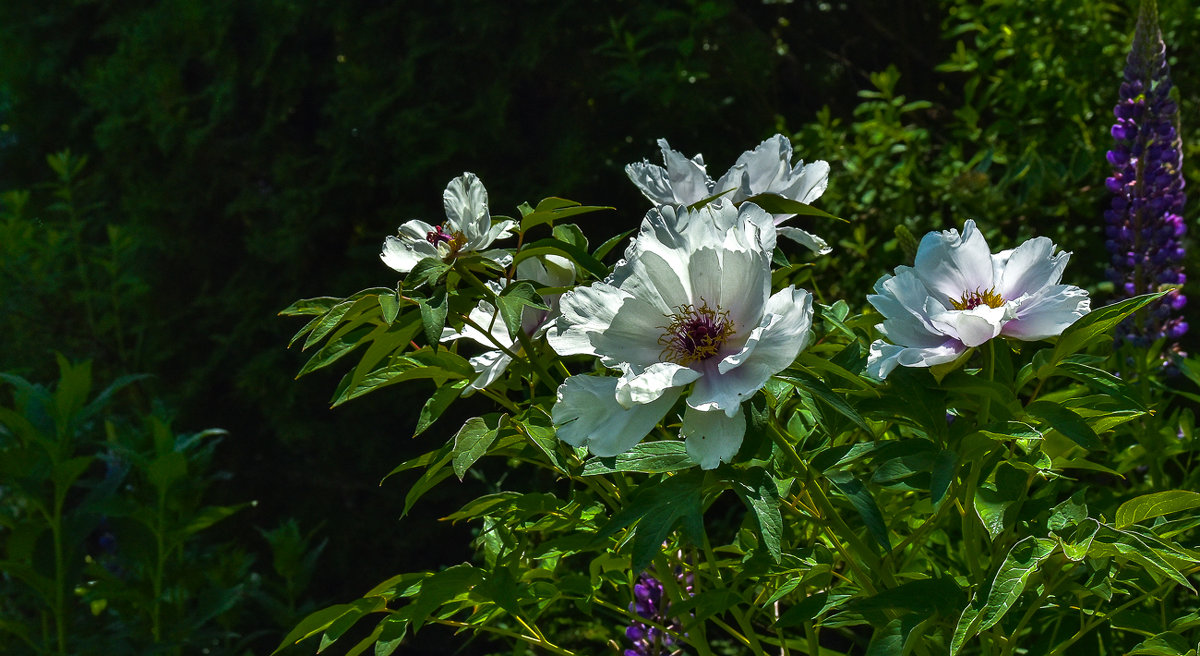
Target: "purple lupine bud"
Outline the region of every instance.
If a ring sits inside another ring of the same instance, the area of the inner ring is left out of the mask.
[[[1183,189],[1181,144],[1176,126],[1178,107],[1169,95],[1172,88],[1155,0],[1141,0],[1135,32],[1113,113],[1116,119],[1110,131],[1116,143],[1106,157],[1114,172],[1104,183],[1113,196],[1110,210],[1104,212],[1106,248],[1112,255],[1108,278],[1113,281],[1119,297],[1129,297],[1156,291],[1159,284],[1174,285],[1186,279],[1179,264],[1186,255],[1183,244],[1187,226],[1181,218],[1186,198]],[[1118,331],[1119,340],[1136,345],[1147,345],[1163,337],[1173,342],[1187,331],[1187,323],[1175,315],[1187,302],[1177,288],[1165,296],[1151,312],[1140,313],[1126,320]],[[1168,343],[1163,352],[1173,357],[1186,357],[1176,344]]]

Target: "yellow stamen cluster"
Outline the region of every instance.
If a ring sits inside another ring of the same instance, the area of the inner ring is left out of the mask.
[[[973,292],[964,292],[963,296],[958,300],[952,298],[948,299],[952,306],[957,310],[969,310],[984,305],[993,308],[997,308],[1003,306],[1005,301],[1000,295],[995,292],[994,287],[982,292],[977,289]]]

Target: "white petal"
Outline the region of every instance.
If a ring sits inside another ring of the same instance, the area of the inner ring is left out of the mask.
[[[511,265],[513,258],[512,253],[506,249],[490,249],[479,254],[489,260],[493,261],[501,267],[505,268]]]
[[[804,290],[788,287],[772,296],[768,302],[761,324],[750,333],[742,350],[706,367],[704,376],[697,382],[688,398],[688,403],[691,407],[707,411],[722,410],[728,414],[736,412],[742,402],[758,391],[770,377],[792,364],[799,352],[805,348],[810,340],[813,311],[811,295]]]
[[[622,366],[623,374],[618,380],[615,393],[617,402],[626,409],[638,404],[648,404],[662,396],[668,389],[682,386],[692,382],[701,376],[700,372],[673,362],[658,362],[644,368],[627,365]]]
[[[511,362],[511,357],[498,350],[492,350],[473,357],[469,361],[475,371],[479,374],[476,379],[471,382],[470,387],[477,389],[482,389],[494,383],[503,373]]]
[[[943,334],[929,320],[926,310],[930,297],[928,289],[911,268],[902,266],[896,268],[896,276],[884,275],[878,280],[874,287],[876,294],[867,296],[867,300],[888,320],[897,324],[897,332],[903,331],[913,334]],[[910,343],[901,338],[898,343]],[[949,305],[943,305],[941,309],[949,309]]]
[[[380,256],[384,263],[391,268],[401,273],[409,273],[420,260],[430,257],[438,257],[437,250],[426,240],[425,235],[434,228],[423,221],[414,220],[406,223],[400,229],[399,237],[393,236],[386,237]]]
[[[666,168],[644,161],[639,163],[628,164],[625,168],[625,172],[630,179],[649,200],[656,205],[667,205],[675,203],[675,197]]]
[[[482,301],[468,313],[468,318],[477,325],[490,332],[491,337],[507,347],[511,347],[515,340],[510,336],[503,318],[498,315],[490,303]],[[462,332],[455,331],[448,326],[444,328],[440,341],[447,342],[463,339],[469,339],[488,348],[495,348],[496,342],[483,332],[468,324],[464,324]]]
[[[1006,305],[999,307],[980,306],[972,309],[942,309],[935,299],[930,299],[924,310],[929,313],[930,323],[945,335],[957,338],[969,347],[975,347],[1000,334],[1005,322],[1013,318],[1013,308]]]
[[[692,159],[686,158],[682,153],[671,149],[665,139],[659,139],[658,143],[661,149],[676,203],[683,205],[690,205],[700,201],[711,195],[711,180],[708,176],[702,159],[698,156]]]
[[[722,412],[704,412],[688,407],[684,414],[680,433],[685,439],[686,450],[690,457],[700,465],[702,469],[714,469],[722,462],[729,462],[737,453],[742,443],[746,428],[746,422],[744,413],[739,406],[735,414],[729,416]]]
[[[967,350],[966,346],[955,340],[948,340],[940,346],[918,348],[889,344],[877,339],[871,346],[867,366],[867,373],[879,379],[885,379],[897,366],[918,367],[928,367],[953,361]]]
[[[787,188],[780,192],[782,196],[808,204],[820,197],[827,188],[830,166],[826,161],[818,160],[805,165],[801,162],[793,171],[793,177]]]
[[[516,222],[510,219],[505,219],[494,223],[487,227],[486,231],[475,241],[468,240],[466,248],[475,251],[485,249],[497,240],[507,238],[512,236],[511,229],[516,226]]]
[[[1086,291],[1072,285],[1054,285],[1043,290],[1039,295],[1017,302],[1016,318],[1007,322],[1002,331],[1003,335],[1027,341],[1039,340],[1058,335],[1078,319],[1090,311],[1090,300]]]
[[[776,183],[790,173],[792,151],[790,141],[782,135],[776,134],[753,149],[742,154],[731,168],[718,182],[716,186],[724,189],[736,186],[737,190],[726,197],[732,202],[738,203],[753,195],[766,192],[779,193],[784,187]]]
[[[636,405],[629,409],[622,408],[615,400],[616,378],[579,375],[568,378],[558,389],[556,403],[551,412],[553,422],[558,426],[557,433],[560,439],[574,446],[586,445],[590,452],[598,456],[614,456],[629,450],[650,432],[664,416],[678,397],[680,390],[670,390],[654,402],[644,405]]]
[[[779,235],[794,241],[804,246],[818,255],[828,254],[833,250],[826,241],[819,237],[799,228],[788,226],[780,226],[776,229]]]
[[[996,291],[1005,299],[1012,300],[1026,295],[1033,294],[1048,286],[1058,284],[1071,253],[1060,252],[1056,257],[1053,253],[1055,244],[1047,237],[1039,237],[1025,242],[1016,248],[993,255],[994,266],[998,269],[996,279]]]
[[[486,243],[480,246],[473,246],[482,243],[491,227],[491,220],[488,208],[488,198],[486,190],[475,174],[467,172],[449,182],[443,194],[443,202],[448,224],[452,231],[461,232],[474,249],[486,247]]]
[[[946,335],[956,338],[968,347],[978,346],[1000,334],[1006,322],[1012,318],[1012,308],[1007,305],[995,308],[984,305],[968,310],[944,310],[931,298],[927,308],[932,324]]]
[[[913,269],[933,295],[942,297],[938,301],[944,303],[949,299],[958,300],[966,293],[987,291],[993,287],[991,255],[985,240],[971,219],[965,223],[961,237],[954,228],[940,233],[934,232],[928,233],[919,244]]]
[[[548,342],[560,355],[587,354],[600,356],[607,366],[614,367],[622,363],[632,363],[646,366],[660,361],[663,347],[658,341],[669,320],[657,309],[645,301],[604,283],[596,283],[590,286],[578,288],[563,296],[560,302],[561,315],[555,325],[547,333]]]

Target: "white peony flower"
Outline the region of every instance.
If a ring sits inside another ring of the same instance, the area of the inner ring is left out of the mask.
[[[730,460],[740,447],[747,424],[741,406],[775,374],[790,365],[809,341],[812,316],[811,295],[791,286],[771,296],[770,260],[776,235],[768,214],[751,202],[736,210],[730,203],[695,210],[669,206],[650,211],[622,261],[607,280],[573,290],[561,299],[561,316],[546,334],[550,344],[560,355],[587,354],[598,356],[604,365],[621,373],[619,377],[571,376],[560,387],[552,415],[560,438],[573,445],[586,445],[593,454],[609,457],[629,450],[654,428],[691,383],[681,429],[689,455],[706,470]]]
[[[479,252],[485,257],[506,266],[512,257],[502,250],[481,252],[490,246],[495,240],[511,236],[510,230],[515,224],[511,219],[493,223],[489,212],[487,192],[483,185],[473,173],[466,173],[450,182],[442,195],[447,219],[440,225],[435,226],[420,220],[410,220],[400,227],[398,236],[387,236],[380,256],[386,265],[401,273],[410,272],[422,258],[451,259],[462,253]]]
[[[920,242],[913,267],[897,266],[894,275],[883,275],[874,286],[876,293],[867,299],[886,319],[877,327],[891,343],[879,339],[871,345],[867,368],[869,373],[883,380],[896,366],[925,367],[951,362],[969,350],[999,335],[1030,341],[1056,336],[1091,309],[1087,291],[1059,282],[1071,253],[1054,254],[1055,246],[1046,236],[1032,239],[1011,250],[992,254],[973,220],[966,221],[961,235],[955,230],[928,233]]]
[[[448,327],[444,330],[440,341],[447,342],[465,338],[486,346],[489,350],[468,360],[479,375],[470,385],[473,389],[482,389],[496,381],[511,362],[512,357],[496,347],[498,342],[511,352],[520,352],[521,346],[517,338],[511,335],[504,321],[491,303],[482,300],[468,315],[472,322],[488,331],[491,337],[470,325],[465,325],[461,333]],[[548,254],[523,260],[517,265],[516,278],[523,280],[529,280],[547,287],[565,287],[574,284],[576,273],[573,263],[562,257]],[[527,306],[522,311],[522,330],[528,335],[535,338],[540,336],[558,316],[560,294],[548,294],[541,297],[550,310],[543,310]],[[498,294],[502,291],[499,284],[489,280],[488,285]]]
[[[701,154],[688,160],[682,153],[672,150],[665,139],[658,139],[666,168],[646,162],[627,164],[625,172],[645,196],[658,206],[669,205],[689,206],[714,196],[721,195],[714,203],[732,202],[736,206],[754,195],[769,193],[808,204],[820,197],[827,187],[830,167],[826,161],[816,161],[806,165],[801,161],[792,166],[792,146],[787,137],[777,134],[750,151],[744,152],[730,169],[716,181],[709,177]],[[790,238],[819,254],[829,253],[831,249],[824,240],[799,228],[780,225],[795,214],[777,214],[772,217],[780,235]]]

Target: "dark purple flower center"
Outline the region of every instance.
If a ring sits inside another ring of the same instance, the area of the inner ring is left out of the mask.
[[[450,232],[446,231],[443,225],[437,225],[434,230],[427,232],[426,240],[436,248],[445,243],[449,251],[448,256],[454,256],[466,244],[466,237],[459,232]]]
[[[657,342],[664,347],[662,354],[667,359],[686,366],[698,361],[702,361],[717,355],[724,344],[736,331],[729,317],[729,312],[718,309],[714,310],[705,303],[699,307],[689,304],[677,307],[674,315],[669,315],[670,323],[663,328],[664,332]]]

